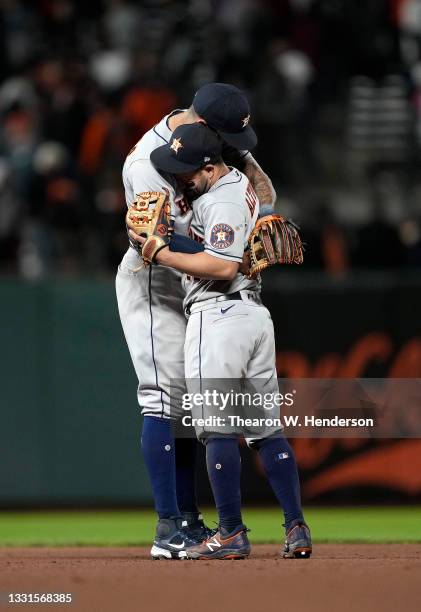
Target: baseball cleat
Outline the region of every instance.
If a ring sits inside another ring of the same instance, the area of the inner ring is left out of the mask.
[[[299,522],[292,526],[287,533],[285,543],[284,549],[282,554],[283,558],[309,558],[312,553],[312,544],[310,531],[307,525],[303,522]]]
[[[247,528],[243,525],[241,525],[229,533],[225,532],[223,528],[219,528],[216,533],[198,545],[186,549],[188,559],[242,559],[248,557],[251,549],[247,534]]]
[[[211,529],[206,526],[203,520],[202,514],[197,512],[184,512],[182,515],[183,521],[183,531],[187,533],[187,536],[197,544],[199,544],[216,534],[217,529]],[[188,524],[184,527],[184,523]]]
[[[187,547],[195,545],[195,541],[190,539],[184,529],[186,525],[182,518],[177,518],[173,519],[160,519],[157,525],[155,538],[151,550],[151,556],[153,560],[162,559],[185,559]]]

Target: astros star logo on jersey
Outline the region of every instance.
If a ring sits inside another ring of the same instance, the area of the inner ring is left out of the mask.
[[[210,241],[212,246],[216,249],[223,249],[227,248],[233,244],[234,240],[234,231],[232,227],[228,224],[220,223],[222,224],[217,224],[212,227]]]
[[[174,138],[170,147],[171,149],[175,151],[176,155],[177,154],[179,149],[182,148],[183,148],[183,146],[181,142],[181,138]]]

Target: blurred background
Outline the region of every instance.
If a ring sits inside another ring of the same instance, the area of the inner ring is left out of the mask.
[[[140,453],[140,420],[136,403],[136,382],[119,322],[113,287],[114,272],[128,244],[124,225],[125,205],[120,173],[126,155],[135,142],[170,110],[188,106],[196,89],[208,81],[230,82],[245,90],[252,106],[252,122],[260,140],[254,155],[271,178],[277,191],[277,210],[296,219],[308,244],[303,268],[271,271],[265,275],[265,300],[273,315],[277,337],[279,375],[294,377],[421,377],[421,0],[145,0],[141,1],[1,0],[0,5],[0,297],[3,323],[0,332],[2,350],[0,430],[0,506],[7,507],[151,504],[151,496]],[[305,503],[420,502],[421,498],[421,440],[317,440],[294,441],[301,468]],[[273,502],[253,455],[244,453],[245,500],[248,504]],[[203,499],[211,501],[202,468],[200,479]]]

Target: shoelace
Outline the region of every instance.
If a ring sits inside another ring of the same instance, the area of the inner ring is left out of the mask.
[[[218,531],[218,525],[214,528],[208,528],[203,521],[200,526],[193,529],[193,531],[191,527],[183,527],[183,529],[187,535],[189,539],[194,541],[197,544],[202,542],[214,536]]]
[[[194,538],[190,536],[188,527],[184,527],[180,529],[180,533],[184,541],[186,546],[194,546],[198,544],[197,540]]]
[[[214,528],[210,528],[206,526],[204,526],[205,535],[206,539],[210,539],[211,538],[217,534],[219,530],[219,527],[217,526]]]

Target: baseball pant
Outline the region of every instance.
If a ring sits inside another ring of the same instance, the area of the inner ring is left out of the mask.
[[[186,327],[186,320],[182,307],[183,293],[180,275],[171,269],[158,266],[144,267],[141,259],[133,248],[129,248],[119,266],[116,278],[116,290],[119,313],[126,340],[139,383],[137,392],[138,402],[142,409],[142,413],[165,418],[175,416],[180,407],[182,395],[185,391],[184,380],[184,360],[183,349]]]
[[[227,393],[233,386],[243,390],[256,390],[260,395],[265,394],[271,395],[279,393],[276,371],[276,356],[273,324],[269,311],[260,301],[259,297],[247,291],[241,291],[242,300],[217,302],[212,299],[197,303],[192,306],[187,326],[185,344],[185,373],[188,393],[203,393],[207,390]],[[195,428],[198,438],[205,438],[214,433],[225,434],[239,433],[237,427],[232,428],[225,422],[224,426],[210,425]],[[248,444],[280,431],[282,427],[260,427],[254,433],[245,436]],[[263,408],[253,406],[251,412],[255,416],[260,411],[260,417],[268,417]],[[193,407],[192,412],[193,417],[205,416],[202,408]],[[240,416],[250,416],[241,412]]]

